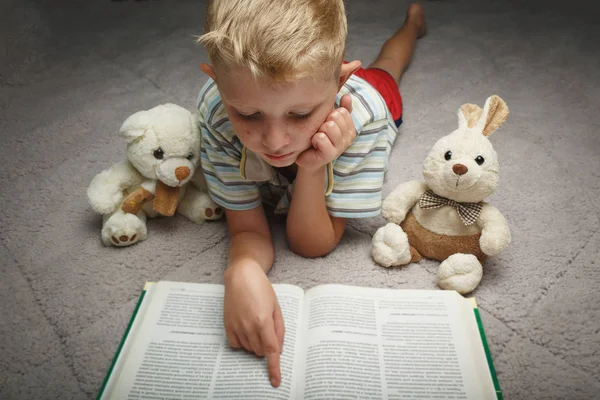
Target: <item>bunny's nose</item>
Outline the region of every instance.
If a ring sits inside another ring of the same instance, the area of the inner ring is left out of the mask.
[[[187,178],[190,174],[190,170],[188,167],[182,166],[177,168],[176,167],[175,174],[176,178],[180,181],[181,181]]]
[[[454,164],[452,168],[454,173],[458,175],[463,175],[467,173],[468,172],[468,168],[465,165],[461,164]]]

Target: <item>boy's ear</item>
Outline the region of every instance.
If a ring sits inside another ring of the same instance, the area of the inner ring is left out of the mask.
[[[214,69],[211,65],[205,63],[201,63],[200,65],[200,69],[214,80],[216,80],[216,77]]]
[[[338,90],[339,90],[343,87],[346,82],[350,77],[353,74],[361,67],[361,62],[357,60],[347,63],[343,63],[341,67],[341,71],[339,81]]]

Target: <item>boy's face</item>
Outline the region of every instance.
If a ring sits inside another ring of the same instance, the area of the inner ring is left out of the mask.
[[[333,110],[339,84],[333,79],[328,82],[316,81],[309,77],[287,84],[275,87],[266,82],[256,81],[246,69],[239,69],[233,72],[219,72],[217,81],[222,100],[228,116],[237,136],[246,147],[274,167],[284,167],[292,165],[300,154],[312,146],[311,139]]]

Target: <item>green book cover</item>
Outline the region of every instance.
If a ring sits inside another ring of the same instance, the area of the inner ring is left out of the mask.
[[[499,400],[503,400],[503,395],[498,381],[496,372],[491,355],[491,353],[487,341],[483,325],[477,304],[474,298],[469,298],[473,303],[473,308],[478,327],[482,342],[484,348],[487,361],[490,372],[494,385],[496,391],[497,399]]]
[[[132,326],[138,313],[140,307],[145,297],[147,291],[151,283],[146,283],[145,287],[141,293],[133,313],[123,336],[107,373],[103,382],[102,386],[96,399],[99,400],[102,396],[106,388],[109,379],[114,369],[116,363],[122,350],[124,344],[128,336]]]

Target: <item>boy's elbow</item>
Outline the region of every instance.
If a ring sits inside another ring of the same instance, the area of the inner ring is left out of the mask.
[[[313,258],[324,257],[333,251],[337,246],[341,238],[336,235],[332,237],[325,237],[316,235],[307,237],[300,237],[288,234],[288,240],[290,248],[297,255],[307,258]]]
[[[319,245],[313,244],[295,244],[292,242],[290,242],[290,249],[296,254],[302,257],[307,258],[317,258],[326,256],[334,250],[337,244],[326,245],[320,244]]]
[[[342,237],[345,229],[346,221],[342,218],[332,218],[332,229],[320,231],[314,228],[310,232],[294,230],[289,223],[287,227],[287,237],[290,248],[297,255],[307,258],[317,258],[326,256],[336,248]]]

